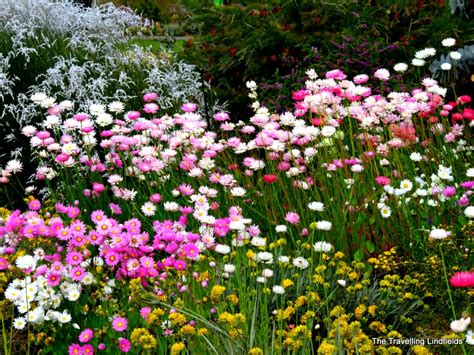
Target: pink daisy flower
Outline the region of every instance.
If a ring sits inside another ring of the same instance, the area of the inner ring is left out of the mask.
[[[120,261],[120,258],[118,254],[112,251],[109,251],[105,257],[105,261],[108,266],[113,266],[117,265]]]
[[[78,355],[82,354],[82,347],[78,344],[71,344],[68,349],[68,351],[69,355]]]
[[[93,337],[93,331],[89,328],[87,328],[80,333],[79,338],[78,338],[80,342],[85,343],[89,342]]]
[[[93,230],[89,232],[87,236],[87,239],[91,244],[96,245],[101,245],[105,239],[103,235],[94,230]]]
[[[41,208],[41,204],[39,200],[35,199],[28,203],[28,208],[33,211],[37,211]]]
[[[101,210],[96,210],[91,213],[91,218],[94,223],[97,223],[103,221],[105,219],[106,219],[105,213]]]
[[[194,258],[199,255],[199,250],[197,246],[195,244],[191,243],[186,243],[182,248],[182,249],[185,254],[187,258]]]
[[[177,270],[184,270],[186,267],[186,262],[183,260],[176,260],[175,262],[174,260],[173,267]]]
[[[121,351],[125,353],[130,351],[131,345],[129,340],[125,338],[120,338],[119,343],[119,347]]]
[[[121,207],[117,204],[113,203],[110,203],[109,206],[113,214],[115,214],[119,215],[123,213]]]
[[[61,275],[59,274],[53,273],[49,273],[47,276],[47,282],[49,286],[53,287],[59,285],[59,284],[61,281]]]
[[[85,354],[94,354],[94,349],[92,345],[90,344],[86,344],[82,346],[82,353]]]
[[[8,262],[6,258],[1,257],[0,260],[0,270],[4,270],[7,269],[8,265]]]
[[[83,222],[79,220],[76,220],[70,225],[69,230],[73,235],[83,235],[85,231],[86,228],[84,223]]]
[[[87,242],[87,237],[82,234],[80,235],[76,235],[71,238],[69,242],[70,242],[71,245],[75,247],[79,247],[84,246]]]
[[[74,251],[70,252],[69,252],[66,257],[66,263],[69,265],[78,265],[83,261],[83,257],[81,253]]]
[[[73,268],[72,268],[69,274],[71,278],[75,281],[81,281],[85,276],[85,271],[82,267],[78,266]]]
[[[285,217],[285,220],[291,224],[298,224],[300,220],[299,217],[299,215],[295,212],[288,212]]]
[[[128,326],[128,322],[126,318],[122,317],[117,317],[113,320],[112,325],[114,330],[118,332],[122,332],[126,330]]]

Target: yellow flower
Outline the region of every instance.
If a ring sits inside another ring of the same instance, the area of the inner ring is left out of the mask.
[[[367,307],[365,305],[361,304],[358,306],[357,306],[354,312],[357,319],[361,319],[363,315],[367,309]]]
[[[317,284],[322,284],[324,283],[324,279],[323,276],[319,275],[313,275],[313,282]]]
[[[180,329],[180,333],[184,335],[191,335],[195,334],[195,328],[192,326],[188,324],[186,325],[185,325]]]
[[[387,338],[396,338],[401,339],[403,338],[402,334],[401,334],[398,332],[394,330],[390,331],[387,335]]]
[[[400,348],[393,346],[391,346],[387,348],[387,352],[385,353],[390,354],[403,354],[402,350]]]
[[[327,343],[327,342],[325,339],[321,344],[317,351],[318,353],[319,354],[332,355],[335,353],[337,353],[337,349],[335,345]]]
[[[250,349],[248,353],[248,355],[262,355],[264,354],[263,350],[257,347]]]
[[[386,333],[386,326],[382,323],[378,321],[373,321],[369,326],[369,328],[373,330],[378,332],[379,333]]]
[[[155,308],[157,309],[153,309],[148,318],[147,323],[152,324],[156,324],[156,325],[160,323],[160,317],[166,312],[160,308]]]
[[[239,299],[237,295],[233,294],[227,296],[227,300],[235,304],[237,304],[239,301]]]
[[[181,326],[185,324],[186,322],[186,318],[184,315],[177,312],[176,312],[169,315],[169,319],[173,326]]]
[[[307,297],[305,296],[299,296],[296,301],[296,305],[297,307],[301,307],[305,305],[308,301]]]
[[[411,352],[415,355],[429,355],[433,354],[429,349],[421,345],[415,345],[411,348]]]
[[[253,260],[255,256],[255,254],[252,250],[248,250],[246,254],[246,255],[248,259]]]
[[[330,317],[338,317],[344,313],[345,313],[345,309],[344,308],[340,306],[337,306],[333,308],[330,313]]]
[[[176,355],[178,354],[185,349],[185,344],[183,342],[179,342],[172,345],[170,349],[171,353],[171,355]]]
[[[294,285],[294,282],[293,281],[289,279],[286,279],[282,281],[282,285],[285,289],[286,288],[290,287]]]
[[[287,319],[292,316],[295,312],[295,309],[292,307],[287,307],[283,312],[283,319]]]
[[[356,279],[358,276],[357,272],[353,271],[354,272],[351,272],[348,274],[349,278],[354,279]]]
[[[132,344],[136,344],[140,343],[140,337],[150,334],[148,330],[144,328],[136,328],[132,331],[131,338],[130,337]]]
[[[309,296],[309,300],[312,302],[320,302],[321,300],[319,296],[316,292],[310,292],[308,296]]]
[[[375,315],[377,310],[377,306],[376,305],[372,305],[368,307],[368,313],[373,316]]]
[[[243,332],[241,329],[234,328],[229,330],[229,335],[234,339],[238,338],[240,336],[244,333]]]
[[[210,298],[213,303],[214,303],[218,302],[219,297],[225,292],[226,288],[223,286],[215,285],[212,289],[211,291]]]
[[[200,336],[204,336],[209,334],[209,330],[206,328],[200,328],[197,333],[199,337]]]

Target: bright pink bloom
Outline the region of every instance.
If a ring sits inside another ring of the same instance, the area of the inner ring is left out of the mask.
[[[117,265],[120,261],[120,258],[118,254],[112,251],[109,251],[105,257],[105,261],[108,266],[113,266]]]
[[[474,272],[457,272],[451,277],[450,282],[453,287],[465,287],[470,288],[474,287]]]
[[[117,317],[113,320],[112,325],[114,330],[118,332],[122,332],[126,330],[128,326],[128,322],[126,318],[122,317]]]
[[[127,113],[126,116],[129,120],[137,120],[140,116],[140,112],[135,111],[131,111]]]
[[[186,262],[183,260],[176,260],[175,262],[174,260],[173,267],[177,270],[184,270],[186,267]]]
[[[463,95],[458,98],[457,102],[462,104],[465,103],[470,103],[471,101],[471,97],[467,95]]]
[[[92,345],[90,344],[86,344],[82,346],[82,352],[84,355],[89,354],[94,354],[94,349]]]
[[[186,103],[181,106],[181,110],[183,110],[185,112],[193,112],[197,110],[197,105],[193,103]]]
[[[69,347],[68,351],[69,355],[82,355],[82,347],[78,344],[71,344]]]
[[[96,210],[91,213],[91,218],[94,223],[97,223],[102,221],[107,218],[102,210]]]
[[[131,345],[129,340],[125,338],[120,338],[119,343],[119,347],[122,352],[126,353],[130,351]]]
[[[119,205],[114,203],[110,203],[109,206],[113,214],[117,214],[118,215],[122,214],[122,210]]]
[[[299,215],[295,212],[288,212],[285,217],[285,220],[291,224],[298,224],[300,220],[299,217]]]
[[[81,281],[85,276],[85,271],[82,267],[78,266],[73,268],[72,268],[69,274],[71,278],[75,281]]]
[[[4,270],[7,269],[8,265],[8,262],[6,258],[0,257],[0,270]]]
[[[269,175],[264,175],[263,178],[264,182],[267,183],[273,183],[277,181],[277,176],[273,174],[267,174]]]
[[[39,200],[35,199],[28,203],[28,208],[33,211],[37,211],[41,208],[41,204]]]
[[[327,72],[325,75],[326,79],[331,79],[342,80],[346,79],[347,76],[341,70],[337,69],[336,70],[332,70]]]
[[[156,193],[154,194],[152,194],[149,198],[150,201],[154,203],[158,203],[162,200],[162,196],[160,194]]]
[[[83,343],[86,343],[90,341],[93,337],[93,331],[89,328],[87,328],[80,333],[79,337],[79,341]]]
[[[220,112],[216,113],[213,117],[216,121],[225,121],[229,119],[230,118],[228,114],[224,112]]]
[[[191,243],[186,243],[182,248],[183,252],[185,253],[186,257],[191,259],[194,258],[199,255],[199,249],[195,244]]]
[[[153,93],[146,93],[143,97],[144,101],[146,102],[150,102],[156,100],[158,97],[157,93],[151,92]]]
[[[93,191],[97,194],[99,194],[105,190],[105,186],[104,185],[100,183],[94,182],[93,185]]]
[[[390,183],[390,178],[383,176],[378,176],[375,180],[377,184],[378,184],[382,186],[389,185]]]
[[[447,186],[443,191],[443,195],[446,197],[451,197],[455,195],[456,194],[456,190],[455,187],[451,186]]]
[[[148,318],[152,310],[150,307],[142,307],[140,311],[140,315],[146,320],[148,320]]]
[[[358,85],[366,83],[369,79],[369,77],[368,76],[364,74],[360,74],[360,75],[355,76],[353,80],[355,84],[359,84]]]
[[[146,104],[145,104],[143,109],[146,113],[150,114],[154,114],[155,113],[159,110],[159,106],[157,104],[153,103],[148,103]]]
[[[76,121],[81,122],[87,120],[89,117],[89,115],[85,113],[78,113],[73,116],[73,117]]]
[[[69,265],[78,265],[83,261],[83,257],[81,253],[74,251],[72,251],[66,255],[66,263]]]
[[[467,108],[463,110],[463,114],[462,112],[464,118],[470,121],[473,121],[474,119],[474,109]]]
[[[61,275],[59,274],[53,273],[49,273],[47,276],[47,282],[49,286],[53,287],[59,285],[59,284],[61,281]]]

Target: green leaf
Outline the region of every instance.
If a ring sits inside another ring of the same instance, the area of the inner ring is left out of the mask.
[[[359,262],[362,261],[362,260],[364,256],[363,251],[359,249],[355,254],[354,256],[355,260]]]
[[[366,243],[366,247],[369,252],[369,253],[373,253],[375,250],[375,246],[371,241],[367,241]]]

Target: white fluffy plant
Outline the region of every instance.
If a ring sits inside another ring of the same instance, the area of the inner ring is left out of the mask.
[[[157,56],[140,47],[130,45],[127,28],[142,24],[142,19],[130,10],[115,7],[109,4],[91,8],[86,8],[67,0],[0,0],[0,128],[6,135],[7,146],[0,142],[0,170],[9,157],[20,157],[24,151],[24,143],[17,142],[21,128],[42,119],[37,106],[30,98],[38,92],[55,99],[57,103],[65,100],[73,102],[73,110],[87,111],[91,103],[105,103],[119,101],[137,108],[137,94],[152,91],[158,93],[157,103],[162,110],[175,109],[184,102],[191,101],[198,103],[200,109],[209,113],[223,108],[206,106],[204,92],[208,88],[194,66],[177,60],[173,53],[167,52]],[[36,79],[27,89],[19,90],[17,86],[22,80],[16,77],[25,74]],[[45,69],[33,74],[39,56],[47,64]],[[24,67],[23,71],[17,75],[9,68],[14,60],[16,64],[15,68]]]

